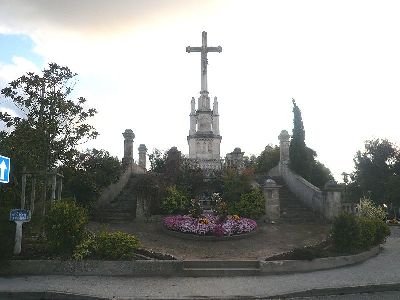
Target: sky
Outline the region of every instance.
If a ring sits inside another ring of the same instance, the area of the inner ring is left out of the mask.
[[[219,106],[222,156],[239,146],[246,155],[259,155],[267,144],[279,144],[278,135],[284,129],[291,133],[293,125],[292,97],[301,110],[306,134],[306,144],[317,152],[319,160],[328,167],[340,182],[342,172],[351,172],[354,167],[353,158],[358,150],[362,150],[366,139],[385,138],[399,145],[398,121],[400,94],[400,2],[381,0],[294,1],[176,0],[0,0],[0,88],[29,71],[39,72],[51,62],[67,66],[78,75],[75,93],[86,98],[88,107],[95,107],[99,112],[92,121],[101,136],[83,146],[101,148],[122,159],[123,153],[123,131],[129,127],[135,134],[134,149],[144,143],[150,152],[155,148],[166,150],[174,145],[185,154],[189,153],[187,141],[191,97],[198,98],[200,89],[200,53],[185,53],[186,46],[201,46],[201,31],[208,31],[208,46],[222,46],[222,53],[208,53],[208,87],[211,98],[218,96]],[[18,109],[6,99],[0,97],[0,110],[19,115]]]

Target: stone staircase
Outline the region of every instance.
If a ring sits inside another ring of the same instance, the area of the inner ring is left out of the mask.
[[[183,261],[183,267],[184,275],[187,276],[199,277],[204,276],[235,276],[256,275],[260,275],[260,265],[259,261],[252,261],[247,261]]]
[[[128,182],[119,195],[111,202],[95,209],[92,215],[93,219],[100,222],[115,223],[120,223],[134,220],[136,215],[136,200],[133,189],[134,175],[128,181]]]
[[[296,195],[291,192],[281,177],[274,177],[272,178],[277,184],[282,186],[279,191],[280,203],[280,218],[279,223],[294,224],[315,224],[321,222],[321,217],[314,213],[311,209],[306,206],[298,199]]]

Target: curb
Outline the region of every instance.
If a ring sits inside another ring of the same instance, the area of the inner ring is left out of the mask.
[[[179,260],[169,261],[102,261],[94,260],[78,261],[68,260],[64,261],[58,260],[11,260],[8,265],[0,269],[0,276],[31,275],[63,275],[86,276],[183,276],[195,277],[232,276],[261,275],[283,274],[299,272],[310,272],[318,270],[331,269],[360,263],[378,254],[380,250],[380,246],[376,246],[370,250],[355,255],[323,258],[306,261],[283,260],[279,261],[212,261],[208,260],[186,261]]]
[[[377,255],[380,251],[380,245],[378,245],[365,252],[353,255],[322,258],[318,258],[310,261],[304,260],[291,260],[269,261],[260,261],[261,274],[283,274],[299,272],[309,272],[313,271],[337,268],[351,265],[363,262],[372,257]]]
[[[237,295],[233,296],[201,297],[192,296],[180,297],[179,299],[183,300],[188,299],[192,300],[201,299],[215,300],[246,299],[250,300],[257,299],[286,299],[310,297],[319,297],[339,295],[359,294],[366,293],[376,293],[385,292],[400,291],[400,283],[393,283],[391,284],[370,285],[362,286],[357,286],[333,288],[314,289],[278,295],[268,296],[241,296]],[[73,299],[92,300],[103,300],[111,298],[72,293],[64,292],[54,292],[50,291],[40,292],[12,292],[0,291],[0,299],[7,297],[6,299],[16,299],[31,300],[35,299],[52,300],[69,300]],[[134,299],[139,300],[150,299],[147,297],[135,297]],[[177,298],[162,298],[166,300],[174,300]],[[113,299],[127,299],[125,298],[112,298]]]
[[[180,232],[167,229],[163,224],[161,227],[163,232],[170,236],[171,236],[183,239],[201,241],[227,241],[244,239],[254,235],[258,233],[260,229],[258,225],[253,231],[247,233],[229,236],[215,237],[217,236],[210,236],[204,235],[204,236]]]
[[[345,287],[333,288],[313,289],[304,291],[278,295],[266,297],[269,299],[282,299],[295,298],[308,297],[325,296],[342,295],[353,294],[370,293],[385,292],[396,291],[400,291],[400,283],[393,283],[389,284],[371,285]]]

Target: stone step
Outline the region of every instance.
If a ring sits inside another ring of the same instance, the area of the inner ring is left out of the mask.
[[[197,277],[214,276],[251,276],[260,275],[261,271],[259,268],[224,268],[226,269],[218,268],[184,268],[183,271],[185,276]]]
[[[196,260],[194,261],[184,261],[183,264],[184,268],[194,269],[201,268],[223,269],[242,268],[254,268],[256,269],[260,267],[259,261],[253,260],[236,261],[212,260]]]

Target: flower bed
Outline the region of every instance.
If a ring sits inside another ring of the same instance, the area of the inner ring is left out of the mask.
[[[163,221],[164,226],[169,230],[190,234],[199,235],[211,235],[219,237],[237,235],[251,232],[257,228],[257,224],[254,220],[237,216],[229,216],[221,222],[218,216],[216,216],[210,213],[207,213],[198,218],[194,218],[188,215],[174,215],[165,217]]]

